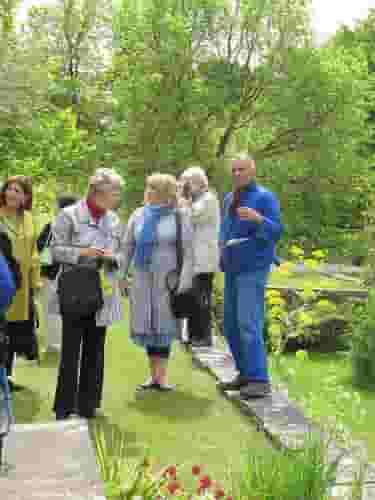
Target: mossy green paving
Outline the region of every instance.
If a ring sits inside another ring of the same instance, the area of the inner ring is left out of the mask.
[[[269,286],[279,287],[302,288],[309,287],[332,290],[338,289],[347,290],[356,290],[361,289],[358,281],[353,280],[345,280],[322,275],[317,272],[312,271],[301,273],[290,273],[286,274],[281,272],[277,268],[270,274]]]
[[[352,290],[354,291],[362,289],[358,281],[356,280],[344,280],[323,275],[313,271],[309,271],[302,273],[289,272],[285,273],[279,270],[279,268],[275,268],[270,275],[268,286],[272,288],[284,287],[301,289],[306,288],[315,288],[333,290],[339,289],[342,290]],[[224,285],[224,278],[223,273],[217,273],[216,278],[216,282],[219,287]]]
[[[177,385],[177,391],[168,394],[148,393],[138,397],[134,396],[136,385],[144,381],[148,374],[147,363],[143,351],[132,344],[128,336],[125,322],[109,331],[106,348],[106,367],[103,410],[105,415],[97,420],[103,425],[104,431],[109,431],[113,428],[123,432],[128,445],[129,456],[143,457],[145,453],[151,454],[160,465],[175,464],[186,464],[186,470],[190,471],[190,465],[196,463],[205,465],[208,472],[218,479],[224,478],[228,463],[232,463],[235,471],[240,467],[240,446],[269,446],[262,433],[257,432],[249,419],[240,413],[233,404],[223,398],[218,392],[214,381],[209,374],[192,366],[191,355],[176,344],[170,367],[170,380]],[[57,372],[57,355],[45,356],[40,366],[20,361],[16,368],[16,381],[28,388],[14,395],[14,409],[17,423],[41,422],[54,419],[52,408]]]

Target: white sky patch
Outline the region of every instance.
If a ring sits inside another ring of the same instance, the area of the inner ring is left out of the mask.
[[[370,8],[375,8],[375,0],[312,0],[313,10],[313,28],[316,35],[317,41],[323,41],[331,35],[343,24],[351,25],[356,21],[366,17]],[[18,16],[20,21],[24,20],[29,7],[33,5],[49,5],[54,0],[23,0],[20,7]]]
[[[32,7],[35,6],[44,6],[48,5],[53,4],[53,0],[22,0],[18,9],[17,14],[17,19],[19,23],[23,23],[26,19],[28,10]]]
[[[319,41],[323,41],[331,35],[343,24],[351,26],[357,21],[366,17],[368,14],[370,8],[375,8],[375,0],[312,0],[313,8],[313,27]]]

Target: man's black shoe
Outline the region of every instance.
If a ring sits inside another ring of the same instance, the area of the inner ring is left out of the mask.
[[[238,375],[232,381],[224,382],[219,382],[217,387],[221,390],[226,391],[237,391],[248,384],[249,382],[248,378]]]
[[[57,412],[56,415],[56,420],[59,421],[68,419],[70,415],[70,413],[66,412]]]
[[[79,416],[82,418],[88,419],[92,419],[96,417],[96,411],[95,409],[93,410],[79,410]]]
[[[192,343],[191,340],[187,339],[181,339],[180,342],[180,344],[186,348],[190,347]]]
[[[262,398],[270,395],[272,391],[270,383],[266,382],[249,382],[248,384],[240,388],[240,397],[243,399]]]

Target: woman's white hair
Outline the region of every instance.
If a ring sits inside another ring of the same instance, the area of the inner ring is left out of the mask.
[[[198,166],[192,166],[187,169],[181,174],[181,178],[184,179],[188,179],[195,183],[201,185],[203,189],[204,188],[208,189],[208,178],[205,171],[200,167]]]
[[[240,152],[240,153],[236,155],[233,159],[233,160],[244,161],[250,161],[255,162],[255,161],[254,157],[250,154],[246,152]]]
[[[123,178],[113,169],[107,168],[100,168],[95,171],[94,175],[90,177],[89,182],[89,191],[105,191],[114,189],[119,189],[123,187],[124,183]]]

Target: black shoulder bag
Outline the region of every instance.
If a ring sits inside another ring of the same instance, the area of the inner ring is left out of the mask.
[[[85,318],[93,315],[103,307],[104,303],[99,271],[97,265],[85,265],[76,264],[78,265],[63,266],[63,270],[58,279],[58,285],[57,290],[61,314],[77,318]]]
[[[175,216],[176,218],[176,261],[177,265],[175,271],[171,271],[167,274],[166,281],[166,285],[170,295],[170,302],[172,311],[175,317],[180,319],[189,317],[192,312],[192,307],[193,295],[191,290],[178,294],[178,290],[180,279],[183,263],[182,227],[181,214],[177,209]]]
[[[57,292],[61,314],[79,319],[89,317],[94,315],[104,306],[104,300],[99,271],[101,264],[97,261],[79,264],[61,264],[62,270],[58,278],[57,287]],[[75,245],[71,244],[67,246],[78,248],[82,248],[81,245]]]

